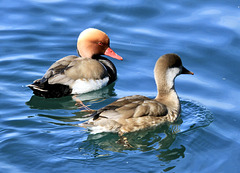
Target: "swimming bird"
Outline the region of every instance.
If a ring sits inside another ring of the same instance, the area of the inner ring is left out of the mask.
[[[73,94],[80,94],[85,93],[99,89],[114,82],[117,78],[117,73],[116,68],[112,62],[106,58],[100,55],[106,55],[119,60],[123,60],[123,58],[115,53],[110,47],[110,42],[109,38],[106,33],[100,30],[93,28],[88,28],[80,33],[77,42],[77,51],[80,56],[70,55],[63,58],[53,63],[47,71],[42,78],[36,80],[31,84],[27,86],[32,89],[35,95],[40,96],[47,98],[55,98]]]
[[[127,96],[119,99],[112,103],[100,109],[92,114],[93,118],[79,125],[88,128],[94,133],[107,132],[117,132],[121,136],[126,133],[132,132],[169,122],[169,123],[174,122],[178,118],[180,111],[180,102],[177,94],[175,90],[174,83],[176,77],[181,74],[195,74],[187,69],[182,65],[182,62],[179,56],[175,54],[165,54],[158,59],[155,66],[154,71],[155,80],[157,87],[158,92],[157,96],[153,99],[140,95]]]

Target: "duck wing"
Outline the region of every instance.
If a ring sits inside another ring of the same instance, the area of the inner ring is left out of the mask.
[[[70,68],[69,64],[70,64],[76,59],[80,57],[74,55],[70,55],[68,56],[67,56],[57,61],[50,66],[50,67],[41,79],[41,82],[44,82],[54,76],[60,74],[64,73],[64,70],[68,69],[69,68]]]
[[[42,96],[47,98],[56,97],[60,97],[68,95],[71,93],[71,89],[69,88],[68,84],[71,80],[64,75],[64,71],[67,69],[72,68],[68,65],[73,61],[79,57],[72,55],[63,58],[53,63],[47,71],[42,78],[35,80],[32,84],[28,85],[27,86],[32,89],[35,95]]]
[[[95,117],[92,119],[96,120],[101,117],[101,118],[105,118],[117,121],[124,119],[136,118],[141,117],[147,116],[158,117],[167,115],[168,111],[166,105],[162,104],[155,100],[153,100],[147,97],[139,95],[135,95],[133,96],[129,96],[119,99],[103,108],[92,114]]]

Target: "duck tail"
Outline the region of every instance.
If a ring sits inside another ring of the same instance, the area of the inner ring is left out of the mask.
[[[70,95],[72,91],[69,87],[70,86],[59,84],[48,84],[48,81],[46,81],[42,82],[42,79],[37,79],[39,80],[35,80],[32,84],[30,84],[26,86],[33,90],[33,93],[38,96],[48,98],[56,98],[64,96]]]

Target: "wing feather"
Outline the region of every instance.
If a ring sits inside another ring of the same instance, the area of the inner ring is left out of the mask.
[[[117,121],[122,119],[126,119],[139,117],[148,116],[158,117],[167,115],[168,111],[166,105],[162,104],[155,100],[153,100],[147,97],[138,95],[133,95],[135,96],[129,96],[121,98],[101,109],[95,113],[94,114],[94,120],[98,120],[98,117],[103,117],[109,119],[115,120]]]
[[[62,75],[66,69],[71,68],[69,65],[74,59],[78,58],[78,57],[74,55],[69,55],[71,56],[67,56],[59,60],[52,64],[45,74],[44,75],[42,79],[41,78],[41,83],[42,83],[48,80],[57,75],[58,77]],[[53,84],[57,83],[57,80],[55,79],[54,78],[52,82],[50,79],[50,83]],[[66,75],[61,76],[63,77],[59,77],[62,78]]]

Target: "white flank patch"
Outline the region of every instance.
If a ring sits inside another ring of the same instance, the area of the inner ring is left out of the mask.
[[[170,68],[167,70],[166,77],[168,87],[171,88],[173,86],[175,77],[180,73],[180,68],[174,67],[176,68]]]
[[[79,94],[86,93],[92,91],[97,90],[107,85],[108,81],[109,81],[109,77],[106,77],[100,80],[92,80],[94,79],[88,80],[85,79],[81,80],[79,79],[74,82],[72,89],[72,94]]]

